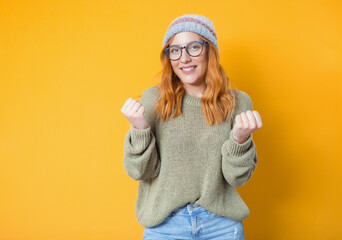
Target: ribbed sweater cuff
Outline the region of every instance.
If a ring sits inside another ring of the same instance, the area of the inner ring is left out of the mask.
[[[149,145],[151,138],[151,130],[150,125],[148,128],[144,129],[139,129],[135,128],[132,124],[130,124],[131,140],[131,144],[139,149],[143,149]]]
[[[233,136],[232,135],[232,130],[229,135],[229,139],[228,140],[224,145],[226,144],[226,146],[224,146],[230,155],[235,156],[241,156],[245,154],[247,152],[251,145],[252,141],[252,135],[250,135],[248,139],[243,143],[241,144],[234,140]]]

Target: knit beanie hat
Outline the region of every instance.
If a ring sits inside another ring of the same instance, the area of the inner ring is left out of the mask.
[[[217,40],[217,36],[212,21],[206,17],[201,15],[189,14],[188,15],[184,15],[179,17],[172,21],[168,28],[168,29],[164,37],[163,44],[163,48],[172,36],[180,32],[193,32],[198,34],[205,38],[213,44],[216,48],[219,53],[219,50]]]

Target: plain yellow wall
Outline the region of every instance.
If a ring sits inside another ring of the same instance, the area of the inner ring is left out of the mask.
[[[213,21],[217,32],[222,64],[233,85],[250,95],[255,109],[262,117],[264,127],[253,134],[259,161],[253,176],[247,184],[237,189],[250,209],[251,215],[243,221],[246,239],[265,240],[342,239],[341,216],[342,177],[341,138],[342,44],[342,1],[311,0],[285,1],[250,0],[242,1],[121,1],[31,0],[21,1],[1,0],[0,8],[0,240],[80,240],[141,239],[144,228],[136,221],[135,210],[138,182],[128,177],[123,167],[123,146],[129,123],[119,110],[128,97],[137,99],[146,88],[158,84],[157,74],[161,68],[159,56],[163,38],[168,26],[173,19],[184,14],[203,14]]]

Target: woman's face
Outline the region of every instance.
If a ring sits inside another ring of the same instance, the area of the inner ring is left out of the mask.
[[[208,45],[204,43],[202,52],[199,56],[195,57],[190,56],[186,51],[186,48],[182,49],[182,54],[180,58],[175,61],[171,61],[171,65],[175,73],[185,85],[200,85],[205,84],[205,78],[207,70],[208,64]],[[182,47],[193,41],[203,41],[198,34],[191,32],[181,32],[176,34],[173,40],[169,45],[177,45]],[[195,67],[189,71],[183,70],[183,68],[188,68],[191,67]]]

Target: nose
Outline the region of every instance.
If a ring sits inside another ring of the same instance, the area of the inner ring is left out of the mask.
[[[191,57],[187,52],[185,48],[183,49],[182,50],[182,54],[180,59],[182,63],[185,63],[191,61]]]

